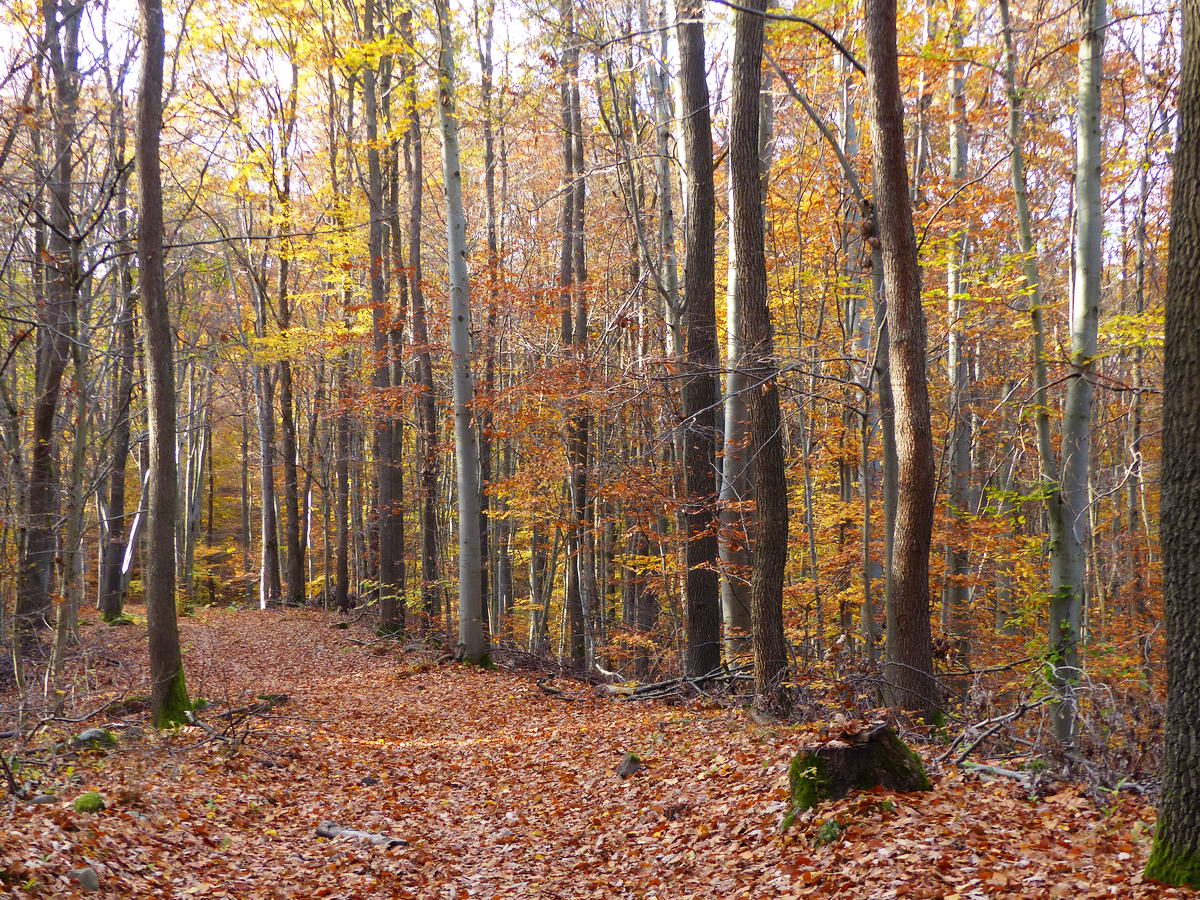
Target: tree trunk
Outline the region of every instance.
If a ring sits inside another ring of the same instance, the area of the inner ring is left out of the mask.
[[[78,249],[72,238],[76,227],[72,212],[76,117],[80,77],[79,72],[81,5],[67,0],[42,0],[42,11],[46,32],[46,52],[55,87],[53,158],[48,179],[49,208],[48,213],[49,239],[38,263],[46,262],[51,272],[41,280],[45,286],[45,301],[39,303],[32,432],[32,446],[27,495],[27,525],[15,611],[17,628],[24,635],[46,626],[51,607],[50,588],[57,543],[56,531],[58,480],[55,470],[56,418],[63,375],[69,358],[78,271]]]
[[[410,199],[409,252],[408,276],[413,318],[414,347],[417,359],[416,374],[421,393],[418,400],[421,435],[421,526],[422,592],[426,628],[432,628],[439,614],[437,504],[439,473],[437,412],[421,266],[423,165],[423,145],[418,98],[415,60],[411,54],[406,54],[404,80],[408,87],[408,108],[409,124],[404,147]],[[408,45],[413,43],[411,12],[407,10],[400,15],[401,36]]]
[[[685,379],[683,391],[684,420],[685,514],[685,622],[687,637],[686,673],[695,677],[718,669],[721,661],[719,584],[715,563],[718,558],[716,515],[716,419],[718,354],[715,313],[715,207],[710,106],[706,70],[702,4],[690,1],[681,10],[684,17],[678,26],[684,141],[689,196],[687,204],[687,242],[684,267]],[[758,140],[756,92],[752,151],[757,159]],[[755,163],[755,199],[758,191],[757,168]]]
[[[1200,3],[1190,0],[1183,5],[1183,50],[1178,101],[1179,127],[1173,159],[1174,175],[1166,297],[1161,524],[1167,642],[1168,702],[1165,743],[1166,751],[1159,820],[1145,876],[1164,883],[1200,888],[1200,744],[1196,738],[1196,724],[1200,719],[1200,612],[1195,600],[1200,587],[1200,455],[1195,451],[1200,440]]]
[[[163,247],[164,237],[160,155],[164,46],[163,13],[160,0],[139,0],[143,18],[143,65],[137,106],[138,130],[137,163],[139,191],[138,256],[140,271],[140,294],[145,342],[150,471],[148,509],[148,550],[145,576],[153,721],[158,728],[185,722],[189,711],[175,609],[175,562],[173,553],[176,503],[176,407],[174,381],[173,338],[165,289]]]
[[[779,367],[774,352],[769,310],[762,209],[760,140],[761,68],[766,0],[748,0],[749,10],[735,13],[730,135],[730,168],[733,222],[744,355],[738,363],[746,375],[749,403],[752,468],[757,525],[754,547],[750,593],[754,660],[755,706],[773,712],[785,712],[790,702],[783,683],[789,664],[783,625],[782,596],[787,550],[788,518],[786,481],[778,390]]]
[[[265,609],[278,603],[281,597],[281,585],[274,473],[275,469],[275,452],[274,381],[269,365],[259,364],[254,366],[258,398],[260,463],[261,523],[260,608]],[[266,329],[265,300],[261,284],[252,272],[251,279],[256,305],[256,336],[263,337]]]
[[[935,492],[932,439],[926,365],[926,327],[921,303],[917,254],[905,156],[903,114],[897,59],[895,0],[866,0],[867,79],[870,93],[875,202],[886,287],[891,382],[895,413],[898,471],[898,489],[887,632],[887,665],[888,702],[932,717],[938,708],[937,684],[933,681],[928,573]]]
[[[1071,306],[1071,372],[1063,415],[1059,491],[1050,501],[1059,505],[1062,527],[1059,539],[1052,543],[1049,641],[1051,681],[1059,697],[1052,710],[1056,736],[1065,744],[1073,741],[1077,705],[1073,690],[1081,675],[1081,642],[1086,589],[1085,548],[1089,538],[1089,498],[1090,440],[1094,386],[1091,378],[1097,351],[1100,296],[1102,275],[1101,136],[1100,131],[1102,62],[1106,7],[1105,0],[1080,0],[1080,26],[1077,137],[1075,178],[1076,224],[1074,287]]]
[[[949,499],[953,520],[951,536],[945,550],[946,582],[943,597],[942,622],[944,631],[955,641],[956,668],[969,668],[971,619],[970,615],[969,556],[966,548],[969,515],[971,511],[970,484],[972,433],[970,411],[967,401],[969,389],[969,369],[962,324],[964,298],[961,272],[968,250],[968,232],[964,225],[952,234],[946,264],[948,319],[947,371],[950,394],[950,428],[948,458]],[[965,178],[968,158],[964,62],[956,61],[952,66],[950,81],[951,151],[949,172],[952,190],[961,190]],[[959,10],[955,6],[951,28],[951,41],[955,57],[961,55],[963,32]],[[960,220],[966,217],[957,207],[954,211]]]
[[[402,630],[404,625],[397,567],[398,546],[396,538],[399,497],[393,441],[394,427],[386,393],[391,384],[390,347],[391,315],[387,300],[383,271],[384,255],[384,198],[379,147],[379,106],[377,94],[377,73],[374,66],[368,64],[363,70],[364,112],[367,140],[367,195],[369,214],[369,275],[374,341],[373,387],[376,393],[376,406],[372,431],[376,473],[376,505],[379,545],[379,585],[380,633],[392,633]],[[375,24],[375,0],[366,0],[363,23],[364,39],[371,41],[379,38]]]
[[[111,446],[108,497],[100,566],[99,609],[104,620],[110,622],[121,615],[124,601],[122,564],[125,548],[126,522],[125,506],[126,480],[130,443],[130,422],[134,369],[135,337],[135,303],[133,278],[128,255],[123,254],[118,264],[120,300],[116,308],[117,320],[114,324],[118,335],[116,371],[113,381]],[[122,177],[117,199],[117,232],[123,236],[128,230],[126,178]],[[123,148],[124,123],[122,119],[118,140]],[[123,150],[116,157],[123,166]],[[123,241],[123,249],[128,250],[127,242]]]
[[[446,203],[447,239],[450,291],[450,323],[458,498],[459,566],[459,631],[460,653],[463,660],[477,664],[487,662],[488,652],[482,616],[480,587],[481,553],[479,521],[479,454],[471,407],[474,397],[471,369],[470,300],[467,259],[466,224],[462,195],[462,181],[455,94],[454,54],[449,10],[446,0],[435,0],[439,38],[438,75],[438,104],[442,136],[444,186]]]

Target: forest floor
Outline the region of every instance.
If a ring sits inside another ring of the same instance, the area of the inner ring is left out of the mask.
[[[89,865],[99,876],[99,896],[127,898],[662,898],[1050,898],[1191,896],[1141,882],[1154,810],[1125,793],[1104,809],[1074,786],[1034,801],[1016,782],[934,769],[934,791],[908,795],[858,794],[806,814],[782,836],[789,757],[815,726],[758,727],[739,711],[697,704],[628,703],[588,697],[569,703],[541,692],[533,675],[416,661],[398,645],[368,645],[366,628],[332,629],[334,617],[313,611],[212,611],[183,621],[190,690],[214,703],[200,718],[218,733],[238,718],[219,715],[267,694],[288,694],[288,701],[242,721],[231,744],[194,725],[160,736],[145,728],[123,729],[116,750],[47,754],[57,732],[43,729],[18,776],[38,778],[36,792],[54,798],[38,804],[8,799],[0,821],[0,892],[15,898],[69,897],[80,890],[67,873]],[[86,626],[83,644],[109,665],[114,685],[144,681],[144,629]],[[408,841],[389,850],[314,835],[324,820]],[[103,794],[105,810],[77,813],[72,802],[86,790]],[[623,781],[614,770],[630,750],[643,758],[645,769]],[[817,848],[814,836],[829,819],[846,827],[833,842]]]

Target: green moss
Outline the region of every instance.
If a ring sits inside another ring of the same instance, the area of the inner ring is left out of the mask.
[[[821,847],[834,842],[844,833],[846,827],[833,818],[824,822],[820,827],[815,837],[813,842],[816,847]]]
[[[398,623],[388,623],[379,625],[375,630],[375,634],[379,637],[393,637],[398,639],[403,637],[404,633],[404,629],[402,625]]]
[[[82,794],[76,798],[73,805],[76,812],[85,813],[95,813],[104,809],[106,805],[103,795],[93,791]]]
[[[73,737],[70,744],[77,749],[86,750],[104,750],[116,748],[118,742],[116,736],[110,731],[106,729],[91,728]]]
[[[1200,852],[1179,850],[1160,838],[1156,838],[1145,872],[1145,877],[1164,884],[1200,888]]]
[[[183,672],[181,668],[172,679],[165,696],[162,708],[154,711],[153,720],[154,726],[158,728],[168,728],[189,722],[189,714],[192,710],[187,693]]]
[[[921,791],[932,790],[932,784],[929,779],[920,756],[897,736],[890,733],[887,739],[892,752],[883,756],[881,764],[901,783],[915,776],[915,782],[910,789]]]
[[[790,807],[780,825],[780,830],[785,831],[790,828],[799,813],[817,806],[821,801],[827,798],[831,787],[826,761],[813,753],[794,757],[789,767]]]
[[[129,626],[135,624],[134,619],[122,612],[117,614],[103,614],[102,618],[105,623],[111,626]]]

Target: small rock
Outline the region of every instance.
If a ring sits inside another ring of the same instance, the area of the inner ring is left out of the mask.
[[[72,747],[79,749],[105,750],[115,748],[117,744],[117,739],[111,731],[99,728],[90,728],[72,737],[71,742]]]
[[[426,644],[420,643],[410,643],[403,646],[402,651],[406,653],[413,652],[423,652],[429,649]]]
[[[644,764],[637,754],[629,752],[624,757],[616,770],[617,774],[623,779],[627,779],[644,768]]]
[[[357,783],[362,786],[371,786],[381,784],[380,779],[372,776],[365,776]]]
[[[99,877],[94,868],[88,867],[85,867],[68,872],[68,877],[79,884],[83,891],[94,892],[100,890]]]
[[[58,798],[49,794],[40,794],[27,801],[31,804],[48,804],[56,802]]]
[[[781,724],[782,720],[771,712],[754,707],[747,708],[747,716],[756,724],[763,727],[768,727]]]

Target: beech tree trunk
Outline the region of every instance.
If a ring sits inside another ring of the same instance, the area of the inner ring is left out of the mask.
[[[143,63],[137,108],[138,140],[136,155],[139,189],[138,254],[145,354],[150,466],[145,589],[147,611],[153,722],[160,728],[185,722],[190,706],[186,688],[176,617],[174,544],[176,519],[176,410],[173,341],[165,287],[163,249],[164,237],[160,155],[164,53],[163,14],[161,0],[140,0],[144,31],[142,39]]]
[[[900,93],[897,56],[895,0],[866,0],[867,79],[870,94],[875,203],[888,304],[887,317],[898,465],[898,494],[893,542],[892,581],[888,605],[886,681],[888,702],[931,717],[939,707],[937,686],[933,679],[928,575],[935,492],[932,439],[926,365],[926,330],[920,295],[919,276],[905,153],[902,97]]]
[[[1146,870],[1147,878],[1200,889],[1200,740],[1196,737],[1200,716],[1200,610],[1195,601],[1200,588],[1200,456],[1196,449],[1200,441],[1200,2],[1189,0],[1183,4],[1183,50],[1178,102],[1178,135],[1173,158],[1174,174],[1166,296],[1161,523],[1167,639],[1168,693],[1165,763],[1159,817],[1153,849]]]
[[[1102,62],[1106,9],[1105,0],[1081,0],[1079,7],[1080,24],[1077,137],[1075,174],[1076,218],[1074,289],[1071,306],[1071,370],[1063,413],[1059,491],[1049,501],[1060,506],[1061,532],[1057,540],[1052,537],[1049,641],[1051,682],[1060,697],[1051,710],[1057,738],[1064,743],[1073,742],[1077,702],[1073,692],[1082,675],[1081,652],[1086,586],[1086,547],[1090,536],[1089,507],[1090,440],[1094,386],[1092,376],[1097,349],[1100,296],[1102,274],[1101,135],[1100,130]]]
[[[471,406],[474,398],[471,370],[470,295],[467,260],[466,225],[462,195],[462,181],[455,94],[454,50],[449,10],[446,0],[435,0],[439,38],[438,75],[438,104],[442,136],[443,170],[447,224],[447,248],[450,282],[450,323],[458,497],[459,569],[459,651],[464,661],[478,664],[487,661],[488,653],[481,606],[481,570],[479,453]]]

